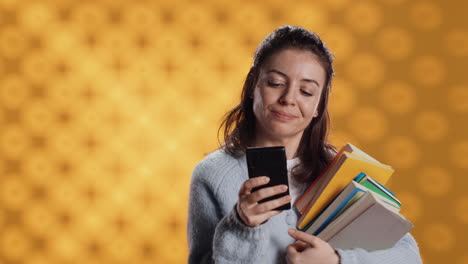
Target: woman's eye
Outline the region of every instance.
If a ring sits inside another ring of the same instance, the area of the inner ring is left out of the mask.
[[[269,81],[268,80],[268,85],[272,87],[278,87],[282,84],[281,83],[277,83]]]
[[[313,96],[313,94],[308,92],[304,90],[301,90],[302,93],[306,96]]]

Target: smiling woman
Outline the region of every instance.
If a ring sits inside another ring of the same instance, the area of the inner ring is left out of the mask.
[[[285,145],[289,143],[299,144],[300,140],[304,131],[311,122],[318,114],[317,110],[321,93],[325,83],[325,71],[314,54],[309,51],[288,48],[273,55],[266,61],[265,66],[261,69],[258,82],[254,90],[253,99],[253,109],[257,124],[255,134],[255,146],[262,146],[266,145],[270,142],[275,145]],[[287,158],[292,160],[298,145],[287,147]]]
[[[295,225],[300,213],[293,209],[279,211],[274,209],[296,199],[315,178],[333,157],[336,151],[327,141],[329,122],[327,106],[333,72],[333,59],[328,49],[316,34],[299,27],[283,26],[267,36],[255,51],[254,62],[245,81],[239,105],[227,113],[221,127],[225,132],[224,140],[219,149],[211,153],[194,168],[191,182],[188,225],[189,263],[344,263],[420,263],[419,250],[414,239],[409,233],[391,248],[374,252],[357,249],[347,250],[335,249],[328,243],[317,237],[295,230]],[[265,202],[259,201],[286,192],[287,186],[279,185],[258,190],[253,189],[268,183],[268,177],[248,177],[245,154],[247,147],[263,147],[284,146],[286,152],[290,194]]]

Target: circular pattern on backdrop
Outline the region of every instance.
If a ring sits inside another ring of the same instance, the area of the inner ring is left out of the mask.
[[[53,111],[49,108],[43,106],[46,105],[42,102],[32,102],[32,101],[27,104],[22,111],[22,119],[24,127],[28,130],[30,130],[33,132],[43,132],[48,131],[48,129],[53,123]]]
[[[409,220],[410,220],[414,225],[416,221],[418,221],[422,214],[424,210],[422,201],[420,196],[416,194],[412,191],[405,191],[395,194],[402,203],[401,214],[402,214]]]
[[[2,176],[3,179],[0,180],[0,198],[2,206],[3,207],[13,210],[17,208],[23,208],[29,201],[30,194],[29,191],[28,186],[25,182],[20,179],[18,175],[9,175],[7,176]]]
[[[344,8],[350,4],[351,0],[329,0],[325,2],[327,4],[329,8],[334,9],[340,9]]]
[[[20,108],[25,102],[28,98],[28,90],[27,85],[23,79],[18,76],[15,75],[11,76],[6,76],[0,80],[0,87],[1,85],[0,94],[0,103],[3,107],[10,108]]]
[[[455,235],[453,229],[444,223],[432,223],[425,226],[424,238],[426,246],[432,250],[441,252],[442,251],[449,251],[454,246],[455,242]]]
[[[285,20],[294,25],[300,25],[310,30],[314,31],[318,31],[318,29],[326,27],[328,18],[327,16],[328,14],[322,7],[316,4],[311,4],[307,1],[292,5],[290,8],[290,12],[286,12]]]
[[[212,24],[211,16],[205,15],[208,13],[212,13],[211,6],[203,6],[196,4],[185,4],[184,7],[177,12],[177,22],[180,23],[180,26],[185,27],[197,28],[202,30],[208,26]]]
[[[104,26],[108,24],[107,18],[105,12],[97,2],[85,2],[71,9],[70,19],[82,27],[91,28],[99,28]]]
[[[0,132],[0,148],[5,156],[9,158],[18,159],[26,156],[27,149],[30,143],[30,139],[27,133],[21,126],[10,124]]]
[[[399,5],[405,2],[407,0],[380,0],[383,2],[387,4],[394,5]]]
[[[51,176],[54,172],[55,167],[50,160],[52,159],[47,156],[42,152],[31,152],[28,156],[28,161],[22,167],[22,172],[28,176],[28,180],[34,183],[41,183],[49,181]]]
[[[268,33],[270,31],[264,30],[267,25],[263,22],[268,20],[266,14],[260,10],[262,10],[262,6],[253,2],[249,2],[242,5],[236,6],[236,12],[232,12],[232,21],[234,25],[238,25],[243,27],[242,30],[244,32],[252,32],[256,35],[264,37],[263,35]],[[252,27],[252,25],[258,25],[260,28]],[[292,21],[288,23],[293,23]]]
[[[421,154],[417,144],[410,138],[406,137],[390,137],[385,141],[383,148],[383,152],[385,156],[385,160],[388,160],[387,164],[391,164],[395,168],[407,168],[414,167],[420,159]]]
[[[455,30],[453,30],[447,33],[446,37],[445,38],[444,37],[446,46],[448,49],[448,51],[452,53],[452,55],[460,57],[464,56],[468,56],[468,31],[459,29]]]
[[[53,253],[54,251],[54,255],[67,262],[72,261],[78,257],[80,253],[78,251],[78,245],[79,241],[69,236],[69,232],[64,232],[56,231],[57,234],[53,241],[52,239],[48,246]]]
[[[465,255],[461,257],[460,256],[459,262],[456,263],[459,264],[468,264],[468,254]]]
[[[53,67],[55,62],[64,58],[68,60],[73,56],[63,56],[63,54],[68,54],[72,50],[79,50],[78,48],[81,43],[79,43],[77,35],[77,31],[81,31],[79,29],[72,27],[67,28],[59,28],[54,30],[54,35],[50,36],[47,40],[47,50],[49,50],[51,58],[46,62]]]
[[[358,33],[364,34],[368,34],[373,32],[379,27],[382,22],[383,16],[380,7],[373,2],[367,1],[359,1],[350,6],[346,9],[345,20],[347,25],[351,25],[352,29]]]
[[[5,228],[5,227],[6,215],[4,210],[0,210],[0,227],[3,231]]]
[[[439,112],[429,111],[423,111],[416,116],[414,124],[414,127],[419,137],[420,138],[427,141],[434,141],[443,139],[448,133],[449,129],[449,123],[446,117]]]
[[[419,83],[426,86],[435,86],[441,84],[445,77],[445,73],[446,69],[444,65],[441,60],[436,57],[432,56],[422,56],[415,59],[412,66],[412,70],[413,78]]]
[[[380,91],[379,100],[380,98],[380,103],[387,111],[399,114],[407,113],[413,110],[417,104],[417,100],[416,95],[414,89],[410,85],[405,82],[401,81],[392,81],[384,84]]]
[[[328,27],[324,30],[323,34],[320,35],[322,39],[333,53],[335,58],[340,58],[340,60],[344,61],[351,56],[355,49],[355,41],[351,32],[347,28],[337,25],[333,25]]]
[[[348,143],[353,143],[351,144],[359,146],[359,141],[351,134],[347,132],[339,131],[335,129],[333,129],[330,134],[328,140],[338,149]]]
[[[429,166],[431,167],[424,167],[419,171],[417,173],[418,181],[418,185],[422,192],[431,196],[438,197],[445,195],[449,193],[453,186],[453,177],[448,173],[446,169],[439,167]]]
[[[4,75],[4,71],[5,69],[4,70],[5,65],[4,64],[4,60],[0,59],[0,76],[3,76]]]
[[[16,226],[12,226],[2,231],[2,236],[0,236],[0,248],[2,248],[2,254],[5,259],[9,262],[17,262],[24,258],[23,257],[28,255],[30,248],[30,240],[28,236],[25,231]]]
[[[412,3],[408,10],[412,24],[417,28],[423,30],[433,30],[439,27],[442,23],[443,17],[441,8],[432,2],[424,1],[417,1],[419,2]]]
[[[346,66],[346,70],[347,78],[355,82],[359,88],[367,89],[376,88],[379,83],[383,79],[385,71],[385,67],[382,61],[375,54],[359,54],[350,59],[349,63]]]
[[[464,224],[468,224],[468,196],[465,196],[461,197],[457,197],[459,198],[455,200],[453,209],[453,213],[458,220]]]
[[[465,141],[460,141],[452,144],[451,149],[451,161],[457,166],[463,169],[467,169],[468,167],[468,140],[463,140]]]
[[[45,52],[32,54],[26,57],[21,61],[20,67],[20,71],[21,75],[29,80],[40,83],[47,83],[50,76],[53,76],[53,68],[50,62],[54,60],[53,59],[50,50],[49,52]]]
[[[22,27],[31,32],[40,32],[46,28],[50,28],[51,25],[54,25],[53,16],[53,9],[46,4],[38,2],[34,2],[27,5],[23,5],[17,9],[17,14],[16,16],[19,23]]]
[[[157,24],[157,17],[155,14],[155,7],[149,6],[145,3],[135,3],[129,6],[128,6],[124,15],[126,18],[127,24],[131,26],[131,28],[135,30],[140,30],[144,28],[145,32],[152,31],[160,28],[156,27],[160,25]]]
[[[387,131],[388,127],[388,123],[387,119],[378,109],[370,107],[361,107],[355,111],[348,119],[348,126],[354,135],[355,135],[360,139],[364,141],[369,141],[371,142],[379,140],[384,137]]]
[[[468,111],[468,85],[464,84],[460,84],[458,85],[454,85],[456,86],[450,88],[447,94],[447,106],[453,110],[462,113],[467,113]]]
[[[340,79],[334,79],[332,85],[332,91],[330,95],[329,104],[329,110],[332,115],[341,116],[348,114],[352,111],[355,106],[357,100],[355,91],[350,85],[347,81]]]
[[[51,214],[51,210],[50,205],[47,206],[43,204],[35,203],[31,203],[33,204],[28,205],[28,209],[22,215],[22,220],[26,229],[31,232],[37,235],[46,236],[51,234],[54,230],[54,221],[55,215]]]
[[[15,27],[7,27],[3,26],[0,30],[0,54],[6,57],[15,58],[23,53],[27,47],[27,43],[25,37],[26,34]]]
[[[379,31],[376,41],[377,41],[377,45],[381,52],[387,59],[392,60],[400,60],[408,57],[408,55],[412,52],[413,48],[413,41],[409,33],[405,30],[401,28],[389,27],[390,28],[385,28]]]

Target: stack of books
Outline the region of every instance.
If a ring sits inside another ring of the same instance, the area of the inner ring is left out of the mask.
[[[401,203],[390,190],[384,186],[394,172],[391,166],[383,164],[351,144],[348,143],[337,153],[335,157],[297,201],[294,205],[301,214],[297,224],[298,229],[321,238],[330,243],[333,247],[342,249],[361,248],[372,251],[391,247],[414,226],[400,213]]]

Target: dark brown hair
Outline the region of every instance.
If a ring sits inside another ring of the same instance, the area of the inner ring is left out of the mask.
[[[326,77],[325,82],[318,107],[318,114],[304,131],[296,154],[300,160],[300,164],[293,169],[293,176],[301,182],[309,182],[314,180],[320,172],[334,156],[335,149],[331,144],[326,141],[329,127],[329,114],[327,109],[328,99],[331,87],[331,81],[334,73],[333,66],[333,56],[326,46],[316,34],[303,28],[289,25],[278,28],[264,39],[257,48],[253,58],[253,63],[247,75],[242,91],[240,104],[235,107],[226,114],[222,123],[218,131],[218,136],[220,131],[224,131],[224,142],[220,143],[220,148],[224,150],[231,156],[238,157],[244,155],[247,147],[252,145],[255,137],[255,127],[256,119],[253,110],[253,100],[251,96],[255,88],[260,71],[266,60],[276,53],[285,49],[293,48],[312,52],[318,59],[326,73]]]

